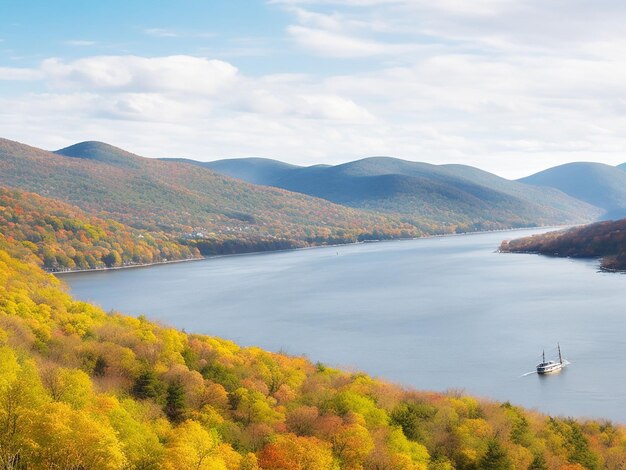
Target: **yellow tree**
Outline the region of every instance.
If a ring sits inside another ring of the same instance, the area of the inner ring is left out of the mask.
[[[215,430],[207,431],[197,422],[188,420],[172,430],[170,441],[166,449],[164,468],[168,469],[211,470],[228,470],[240,466],[236,456],[220,445],[220,440]],[[223,455],[226,455],[230,465],[224,460]]]
[[[29,425],[26,431],[28,436],[27,461],[31,463],[34,468],[52,468],[79,469],[83,468],[107,470],[119,469],[124,465],[125,459],[114,431],[105,420],[95,418],[82,410],[76,410],[66,403],[55,402],[45,405],[32,413],[29,420]]]

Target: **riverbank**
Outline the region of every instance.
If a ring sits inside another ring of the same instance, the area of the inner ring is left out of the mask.
[[[237,253],[224,254],[204,256],[196,258],[129,265],[104,268],[58,271],[49,273],[56,276],[68,274],[98,272],[127,269],[151,267],[161,265],[204,260],[228,257],[265,254],[286,252],[336,247],[349,246],[372,243],[380,243],[440,238],[487,234],[492,233],[541,229],[552,230],[558,230],[573,227],[569,226],[542,226],[500,229],[483,231],[426,235],[421,237],[401,238],[375,240],[377,239],[333,244],[325,244],[272,250],[248,251]]]
[[[524,237],[508,241],[503,241],[499,251],[513,253],[538,254],[553,257],[588,259],[599,260],[601,270],[608,272],[623,272],[626,268],[626,237],[625,233],[626,225],[626,220],[619,220],[615,221],[603,221],[588,225],[580,226],[567,230]]]
[[[68,274],[84,273],[93,272],[101,272],[119,270],[125,269],[142,268],[150,267],[160,265],[180,263],[196,261],[200,261],[206,259],[206,257],[200,257],[196,258],[192,258],[176,260],[172,260],[149,263],[138,264],[119,266],[101,268],[89,269],[58,271],[53,272],[48,270],[47,272],[56,276]]]

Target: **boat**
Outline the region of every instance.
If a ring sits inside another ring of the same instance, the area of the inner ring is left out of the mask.
[[[537,364],[536,368],[537,374],[547,374],[551,373],[558,372],[564,368],[565,364],[563,360],[559,344],[557,342],[558,356],[558,361],[552,360],[546,361],[545,354],[545,350],[543,351],[542,358],[542,363]]]

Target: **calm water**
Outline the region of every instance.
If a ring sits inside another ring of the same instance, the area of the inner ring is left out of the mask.
[[[534,255],[500,254],[494,252],[502,239],[526,235],[528,230],[419,240],[377,243],[276,253],[217,258],[196,262],[105,272],[63,275],[76,297],[134,315],[144,314],[179,328],[229,338],[241,344],[308,355],[312,360],[359,370],[422,389],[464,388],[468,393],[504,400],[556,414],[603,417],[626,423],[626,275],[598,273],[597,262],[547,258]],[[562,374],[545,377],[521,375],[534,369],[543,348],[552,354],[558,340],[571,364]]]

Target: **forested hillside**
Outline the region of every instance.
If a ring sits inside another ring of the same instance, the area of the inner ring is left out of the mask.
[[[137,230],[111,220],[105,220],[88,215],[76,207],[34,194],[0,187],[0,232],[10,241],[14,241],[34,254],[42,266],[49,271],[59,271],[81,269],[93,269],[151,263],[177,259],[186,259],[200,257],[198,249],[193,246],[183,245],[167,234]]]
[[[603,211],[586,203],[568,196],[554,188],[534,186],[508,180],[470,166],[458,165],[435,165],[386,157],[373,157],[334,166],[322,165],[299,167],[268,159],[250,158],[222,160],[207,163],[187,161],[245,181],[277,187],[318,197],[347,206],[390,214],[400,214],[403,219],[428,233],[447,233],[520,227],[590,222],[596,219]]]
[[[626,270],[626,218],[616,221],[606,221],[562,231],[558,231],[502,242],[500,250],[504,252],[531,253],[537,253],[545,255],[561,257],[594,258],[601,258],[601,266],[606,269],[613,270]]]
[[[302,358],[270,353],[256,348],[244,348],[214,337],[188,334],[138,318],[106,313],[96,307],[71,299],[57,279],[41,271],[36,265],[13,258],[6,250],[15,252],[16,242],[11,244],[0,238],[0,465],[4,468],[131,469],[323,470],[336,469],[392,470],[414,469],[620,469],[626,464],[626,429],[608,422],[550,418],[512,405],[478,400],[456,392],[444,394],[406,390],[360,373],[345,373]]]
[[[204,254],[226,253],[357,241],[362,239],[418,236],[421,231],[397,218],[344,207],[311,197],[278,189],[260,187],[215,174],[211,171],[180,163],[143,158],[105,144],[89,142],[60,151],[61,155],[6,140],[0,139],[0,185],[21,189],[78,206],[88,214],[116,221],[140,230],[162,232],[195,241]]]

